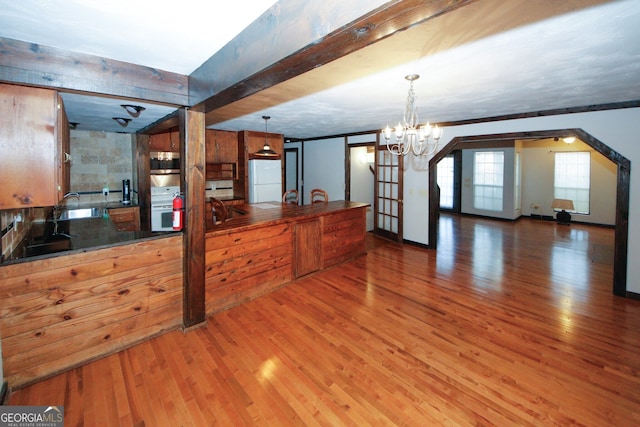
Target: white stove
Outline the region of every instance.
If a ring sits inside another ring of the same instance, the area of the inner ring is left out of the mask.
[[[180,194],[180,186],[167,186],[165,187],[151,187],[151,227],[152,231],[173,231],[173,225],[172,216],[173,210],[173,200],[175,196]]]

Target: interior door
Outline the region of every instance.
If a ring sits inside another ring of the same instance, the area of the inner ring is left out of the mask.
[[[401,242],[403,233],[403,223],[402,219],[403,215],[403,156],[397,156],[392,154],[387,150],[386,145],[382,145],[378,144],[376,151],[375,178],[376,182],[375,189],[375,234],[396,241]]]
[[[294,148],[287,148],[283,151],[285,151],[284,165],[285,173],[285,184],[284,191],[293,190],[300,191],[298,183],[299,183],[298,174],[298,148],[296,147]]]

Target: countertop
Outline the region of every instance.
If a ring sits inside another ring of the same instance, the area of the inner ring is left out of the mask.
[[[13,257],[6,260],[1,264],[16,263],[54,256],[66,255],[72,251],[86,251],[90,249],[97,249],[142,239],[165,236],[176,232],[126,231],[117,231],[115,224],[107,217],[103,216],[96,218],[87,218],[67,220],[54,222],[50,220],[32,223],[31,229],[22,243],[14,252]],[[87,205],[78,206],[77,208],[99,207],[105,209],[125,208],[133,206],[116,203],[101,204],[97,206]],[[77,206],[70,206],[74,210]]]
[[[275,202],[236,205],[228,208],[232,213],[231,218],[226,220],[224,223],[213,224],[209,212],[206,213],[206,233],[223,232],[227,232],[234,229],[251,227],[268,223],[273,223],[298,220],[303,217],[311,218],[332,214],[339,211],[360,208],[364,208],[370,205],[364,203],[338,200],[325,203],[317,203],[306,205],[292,205]]]

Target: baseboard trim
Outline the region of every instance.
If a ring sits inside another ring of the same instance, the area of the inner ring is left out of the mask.
[[[633,300],[640,300],[640,294],[634,292],[628,291],[626,291],[626,297]]]

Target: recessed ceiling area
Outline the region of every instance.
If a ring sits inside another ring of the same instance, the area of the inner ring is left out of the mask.
[[[420,122],[448,122],[520,113],[640,100],[640,3],[634,0],[616,1],[514,1],[479,0],[416,26],[302,75],[207,113],[207,126],[228,130],[263,129],[262,115],[271,115],[269,130],[293,138],[304,139],[330,135],[376,130],[401,119],[408,88],[404,75],[416,73],[422,76],[415,84]],[[262,14],[277,13],[278,4],[272,1],[211,3],[208,20],[198,21],[204,13],[190,1],[182,2],[179,12],[147,2],[110,2],[68,1],[27,1],[17,3],[4,1],[0,13],[0,36],[62,48],[188,74]],[[62,95],[70,121],[80,123],[78,129],[133,132],[157,121],[175,110],[175,106],[154,105],[141,101],[69,94]],[[111,119],[123,103],[143,105],[146,110],[124,129]],[[234,23],[224,37],[206,32],[223,20]],[[243,14],[228,12],[227,7],[241,7]],[[189,9],[190,21],[179,14]]]

